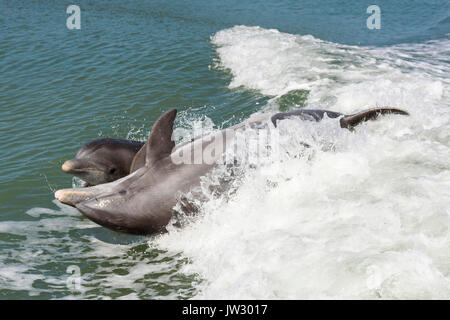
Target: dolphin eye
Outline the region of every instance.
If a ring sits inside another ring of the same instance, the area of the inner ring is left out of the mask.
[[[114,174],[116,172],[116,168],[112,168],[109,170],[109,174]]]

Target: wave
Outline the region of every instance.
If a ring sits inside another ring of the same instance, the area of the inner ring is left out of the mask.
[[[217,32],[211,39],[217,50],[216,67],[232,73],[230,89],[241,87],[258,91],[273,98],[264,110],[280,109],[280,98],[297,90],[308,93],[301,102],[304,106],[348,113],[370,107],[387,105],[405,109],[411,113],[411,117],[389,116],[360,126],[353,132],[342,130],[331,119],[318,123],[306,123],[294,119],[284,121],[278,128],[281,138],[282,159],[270,159],[261,166],[245,168],[239,180],[238,187],[222,196],[211,197],[201,208],[201,214],[181,230],[175,230],[153,241],[159,248],[185,256],[191,262],[183,267],[183,273],[199,275],[205,280],[198,284],[196,298],[229,299],[304,299],[315,298],[336,299],[425,299],[450,297],[449,251],[450,151],[448,76],[448,42],[441,42],[380,48],[349,46],[323,41],[310,36],[295,35],[257,27],[239,26]],[[304,140],[311,146],[311,153],[306,156],[297,156]],[[288,108],[295,107],[299,100],[294,100]]]

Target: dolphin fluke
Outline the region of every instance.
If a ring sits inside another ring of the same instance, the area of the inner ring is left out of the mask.
[[[342,128],[346,128],[350,129],[363,122],[370,120],[375,120],[379,115],[392,114],[409,115],[409,113],[403,110],[395,108],[385,107],[380,108],[375,108],[363,111],[350,115],[343,116],[340,120],[340,125]]]

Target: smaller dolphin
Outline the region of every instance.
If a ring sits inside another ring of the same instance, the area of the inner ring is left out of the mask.
[[[74,159],[65,161],[62,166],[62,170],[79,178],[85,182],[84,186],[92,186],[114,181],[123,177],[129,174],[132,162],[136,154],[144,144],[143,142],[121,139],[104,138],[90,142],[79,149]]]

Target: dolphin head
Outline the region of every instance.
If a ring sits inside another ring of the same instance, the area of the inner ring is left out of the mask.
[[[140,189],[134,190],[130,186],[146,171],[146,167],[141,169],[126,177],[113,182],[85,188],[62,189],[55,192],[55,198],[61,202],[75,207],[85,216],[94,222],[115,231],[141,235],[149,234],[161,231],[167,223],[169,218],[161,222],[158,216],[152,215],[153,210],[152,207],[151,195],[144,196],[145,199],[140,198],[145,194]],[[150,200],[150,202],[144,200]]]
[[[61,168],[64,172],[74,175],[92,186],[117,180],[129,174],[131,163],[135,155],[144,143],[118,139],[111,139],[107,138],[93,141],[80,148],[74,159],[68,160],[64,162]]]
[[[79,159],[75,158],[70,160],[65,161],[61,168],[65,173],[71,174],[86,182],[86,184],[91,186],[108,182],[113,181],[125,175],[123,170],[120,168],[118,168],[113,164],[100,163],[95,161],[90,161],[86,159]]]
[[[166,167],[167,163],[172,165],[170,155],[175,145],[171,138],[176,110],[170,110],[162,115],[155,123],[149,138],[142,156],[144,160],[144,165],[122,178],[115,181],[85,188],[62,189],[55,192],[55,198],[61,202],[75,207],[85,216],[98,224],[113,230],[133,234],[146,235],[163,231],[172,216],[172,208],[176,201],[174,194],[166,192],[169,188],[162,187],[174,179],[169,177],[166,170],[160,169]],[[88,165],[92,165],[93,154],[92,150],[81,150],[76,158],[83,158]],[[98,160],[101,165],[105,163]]]

